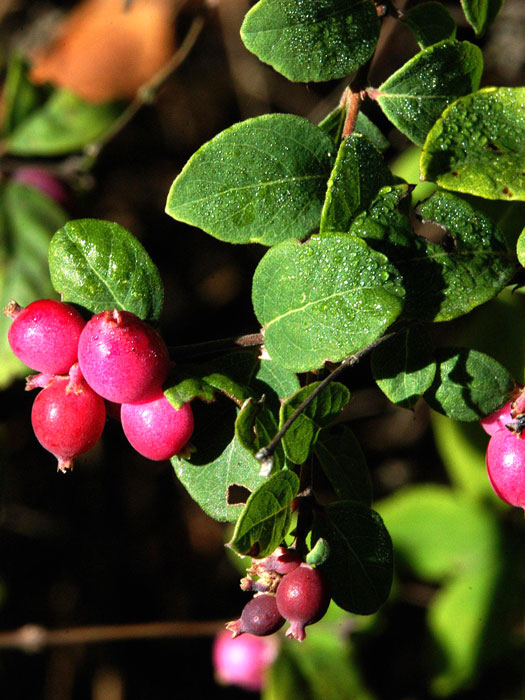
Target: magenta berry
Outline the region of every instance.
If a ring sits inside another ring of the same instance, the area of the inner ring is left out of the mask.
[[[131,444],[140,454],[152,460],[162,460],[171,458],[183,449],[192,435],[194,423],[192,409],[189,403],[185,404],[178,410],[173,407],[163,394],[162,389],[158,389],[156,393],[147,400],[135,403],[122,403],[120,415],[123,431]]]
[[[525,509],[525,439],[513,432],[504,428],[494,433],[489,440],[486,457],[487,470],[490,482],[496,494],[508,504]]]
[[[244,607],[240,619],[227,623],[226,628],[233,633],[235,637],[247,632],[256,636],[266,636],[272,634],[281,628],[284,623],[284,619],[277,608],[275,595],[263,593],[254,596]]]
[[[25,308],[20,307],[15,301],[11,301],[4,310],[5,314],[13,319],[8,332],[8,340],[13,353],[25,364],[34,370],[51,374],[66,374],[77,359],[77,349],[80,336],[86,322],[78,311],[70,305],[52,299],[43,299],[31,303]]]
[[[277,589],[276,598],[276,604],[281,615],[291,623],[286,635],[301,641],[305,640],[305,627],[321,619],[327,610],[330,600],[325,580],[319,570],[305,563],[301,563],[299,567],[284,576]]]
[[[35,434],[41,445],[58,459],[58,469],[63,472],[73,467],[74,458],[92,448],[98,441],[103,431],[106,415],[104,401],[84,382],[77,365],[73,365],[69,376],[56,376],[37,396],[32,407],[32,423]]]
[[[483,428],[489,435],[493,435],[497,431],[503,429],[508,424],[514,422],[511,414],[512,406],[512,401],[509,401],[502,407],[493,413],[486,417],[481,419],[480,423]]]
[[[33,187],[39,190],[60,205],[66,205],[69,201],[69,195],[64,183],[44,168],[32,166],[17,168],[12,177],[13,180]]]
[[[117,403],[130,403],[145,400],[159,389],[167,376],[170,364],[167,347],[158,333],[150,326],[131,312],[114,310],[103,312],[92,317],[85,327],[79,339],[78,358],[81,370],[90,387],[107,400]]]
[[[224,630],[215,637],[212,653],[213,665],[217,682],[224,684],[235,685],[250,691],[258,692],[263,688],[266,671],[273,662],[278,652],[278,643],[276,637],[258,637],[248,634],[234,638],[231,632]]]

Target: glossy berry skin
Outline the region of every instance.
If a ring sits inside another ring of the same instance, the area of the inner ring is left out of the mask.
[[[163,394],[162,389],[158,389],[148,400],[130,404],[125,402],[121,407],[120,416],[123,430],[127,438],[136,451],[149,459],[157,461],[169,459],[182,450],[189,440],[192,434],[194,425],[193,415],[190,403],[185,404],[178,410],[173,407]]]
[[[497,431],[505,428],[506,425],[515,422],[511,414],[512,406],[512,401],[509,401],[502,407],[488,416],[480,420],[481,425],[487,434],[492,435]]]
[[[93,390],[109,401],[117,403],[130,403],[145,400],[160,388],[167,376],[170,364],[167,347],[158,333],[150,326],[135,315],[129,312],[114,310],[100,313],[92,317],[85,326],[79,340],[78,351],[78,359],[82,373]]]
[[[504,428],[494,433],[489,440],[486,456],[486,462],[489,479],[494,491],[502,500],[511,505],[525,509],[525,437],[521,437],[509,430]]]
[[[80,335],[85,325],[85,321],[78,311],[70,305],[55,300],[43,299],[31,303],[24,309],[12,300],[3,312],[14,320],[8,330],[8,341],[12,351],[23,363],[34,370],[51,374],[66,374],[77,359],[77,351]]]
[[[273,634],[281,628],[284,623],[284,619],[279,612],[276,604],[275,595],[263,593],[253,597],[244,607],[240,619],[227,623],[226,628],[232,632],[236,637],[244,633],[248,633],[257,636],[265,636]]]
[[[303,641],[305,637],[305,627],[321,619],[327,611],[330,600],[325,580],[320,571],[304,562],[290,573],[285,575],[279,584],[276,594],[276,604],[281,615],[290,622],[290,627],[287,632],[287,636]]]
[[[234,638],[231,632],[224,630],[215,637],[212,653],[213,665],[217,682],[227,685],[235,685],[249,691],[257,692],[262,690],[267,669],[273,662],[278,652],[278,643],[275,637],[258,637],[248,634]]]
[[[98,441],[103,431],[106,415],[104,401],[83,380],[80,375],[72,371],[72,376],[57,376],[37,395],[33,405],[31,418],[34,432],[40,444],[57,458],[59,471],[65,472],[73,467],[74,458],[92,448]]]

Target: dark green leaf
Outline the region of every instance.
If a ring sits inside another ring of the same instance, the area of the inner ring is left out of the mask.
[[[383,111],[398,129],[418,145],[422,145],[428,133],[445,108],[459,97],[470,93],[478,88],[483,67],[482,54],[478,47],[468,42],[446,40],[422,50],[388,78],[376,91],[370,91],[371,96],[377,99]]]
[[[332,382],[317,395],[292,424],[282,439],[286,456],[296,464],[301,464],[306,460],[317,440],[321,430],[331,424],[348,402],[350,397],[350,392],[344,385],[337,382]],[[314,391],[319,386],[320,382],[316,382],[302,388],[281,405],[279,427],[280,429],[294,412]]]
[[[521,265],[525,267],[525,227],[518,238],[516,249],[517,251],[518,262],[519,261]]]
[[[234,425],[237,412],[233,403],[227,399],[219,397],[214,404],[206,405],[198,401],[194,402],[195,430],[191,440],[196,449],[189,460],[173,456],[171,461],[176,474],[191,496],[209,516],[219,521],[236,521],[250,493],[265,481],[265,477],[259,476],[260,465],[250,452],[241,445],[234,434]]]
[[[349,500],[358,501],[370,507],[372,500],[372,485],[365,457],[360,445],[351,429],[346,426],[338,426],[333,433],[323,433],[315,447],[315,454],[337,497],[342,500]]]
[[[456,25],[452,17],[446,8],[439,2],[430,1],[432,2],[426,2],[409,9],[403,20],[410,28],[414,34],[419,44],[420,48],[425,48],[446,39],[455,39],[456,35]]]
[[[408,187],[403,185],[383,189],[368,211],[354,219],[350,232],[364,238],[371,247],[386,254],[402,274],[406,295],[404,317],[428,321],[445,321],[464,314],[498,294],[510,281],[516,269],[515,259],[507,249],[501,233],[490,219],[476,210],[464,200],[445,192],[437,192],[419,206],[418,211],[424,220],[439,223],[447,232],[442,244],[433,243],[415,235],[410,224]]]
[[[353,134],[360,134],[367,137],[370,142],[380,151],[385,151],[390,145],[388,141],[377,126],[361,111],[358,114],[356,123]],[[345,109],[340,105],[330,113],[319,123],[319,127],[331,138],[336,147],[339,147],[346,115]]]
[[[504,0],[461,0],[462,7],[466,18],[474,29],[477,35],[481,35],[495,18],[499,11],[502,5]]]
[[[232,538],[228,545],[240,555],[248,555],[258,558],[263,558],[269,555],[282,543],[290,528],[291,516],[291,504],[299,489],[299,479],[292,471],[284,470],[271,476],[251,494],[236,524]]]
[[[328,181],[327,192],[322,212],[320,229],[321,233],[332,231],[347,231],[353,219],[358,212],[367,208],[376,196],[380,188],[393,183],[393,178],[380,153],[365,136],[354,134],[347,138],[341,143],[333,170]]]
[[[8,153],[23,156],[57,156],[80,150],[85,146],[94,141],[104,133],[120,114],[121,108],[112,103],[98,105],[83,101],[81,98],[65,90],[54,91],[44,105],[30,114],[7,138],[5,144]]]
[[[344,77],[365,63],[372,54],[378,40],[380,24],[374,4],[371,0],[318,0],[304,4],[291,0],[260,0],[247,14],[241,28],[241,36],[245,46],[259,58],[292,81],[306,82],[311,81],[325,81]]]
[[[22,307],[37,299],[53,297],[53,290],[49,277],[47,258],[48,247],[52,234],[67,221],[65,212],[48,197],[36,189],[19,183],[11,182],[0,186],[0,295],[3,301],[2,307],[6,305],[10,299],[15,299]],[[0,320],[0,388],[5,388],[16,377],[28,374],[28,370],[13,354],[8,344],[7,335],[11,320],[1,313]]]
[[[428,134],[421,156],[421,177],[426,180],[432,180],[445,189],[468,193],[489,199],[512,200],[525,200],[525,88],[486,88],[458,100],[447,108]]]
[[[406,329],[383,343],[372,351],[371,363],[374,378],[380,388],[392,402],[406,408],[413,408],[417,401],[432,384],[436,373],[436,366],[431,339],[423,328],[417,326]]]
[[[268,250],[255,272],[253,284],[253,300],[255,312],[261,324],[265,326],[265,347],[274,361],[295,371],[305,371],[318,368],[327,360],[338,362],[348,355],[365,347],[378,338],[395,319],[401,311],[404,293],[398,274],[383,255],[372,250],[358,238],[344,234],[313,235],[304,245],[293,239]]]
[[[253,399],[248,399],[243,406],[237,417],[235,424],[235,433],[240,444],[254,455],[263,447],[270,443],[279,428],[279,424],[277,412],[272,411],[265,402],[254,403]],[[282,443],[279,443],[273,455],[273,471],[280,470],[286,463]]]
[[[332,598],[337,605],[350,612],[361,614],[372,614],[386,601],[390,591],[393,569],[391,539],[379,515],[364,505],[353,501],[342,501],[328,505],[315,515],[312,537],[313,542],[320,537],[326,539],[330,547],[330,557],[319,569],[326,575]]]
[[[143,319],[154,320],[159,318],[163,301],[163,287],[158,271],[139,241],[125,229],[116,223],[92,219],[82,219],[69,222],[54,235],[49,250],[49,265],[53,286],[61,294],[63,299],[83,306],[94,313],[115,308],[132,312]]]
[[[263,359],[259,361],[259,366],[255,378],[255,385],[260,387],[262,393],[268,394],[268,388],[272,389],[276,394],[278,398],[285,398],[299,389],[299,381],[295,373],[271,360]]]
[[[304,237],[318,225],[327,180],[332,164],[333,143],[323,130],[304,119],[293,115],[273,114],[250,119],[232,126],[201,147],[190,159],[174,182],[168,195],[166,212],[174,218],[198,227],[217,238],[234,243],[256,242],[269,246],[293,236]]]
[[[3,135],[8,135],[35,109],[40,105],[44,98],[44,91],[33,85],[27,78],[27,71],[28,65],[26,59],[22,55],[15,53],[10,56],[2,94],[2,119],[1,130]]]
[[[440,348],[436,353],[436,359],[438,364],[436,377],[432,385],[425,393],[424,398],[433,409],[455,420],[464,421],[475,421],[490,414],[505,403],[514,385],[514,381],[505,368],[488,355],[474,350],[450,347],[451,348]]]

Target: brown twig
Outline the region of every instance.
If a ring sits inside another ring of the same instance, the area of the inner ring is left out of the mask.
[[[169,347],[170,355],[179,361],[185,359],[198,357],[241,348],[247,348],[261,346],[264,341],[262,333],[255,333],[245,335],[209,341],[193,344]]]

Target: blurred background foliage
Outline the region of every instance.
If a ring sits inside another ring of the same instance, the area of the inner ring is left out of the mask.
[[[239,39],[239,29],[249,1],[104,0],[58,1],[3,0],[0,4],[0,65],[3,75],[0,120],[0,286],[3,305],[13,296],[22,304],[51,293],[46,260],[48,238],[68,219],[90,217],[115,221],[133,232],[142,242],[161,271],[167,297],[160,326],[168,343],[175,346],[258,331],[249,296],[252,274],[263,250],[260,246],[230,246],[168,218],[163,212],[169,186],[188,158],[204,142],[236,121],[267,112],[292,112],[319,123],[337,104],[346,83],[292,84],[250,55]],[[351,617],[333,606],[303,644],[283,643],[263,694],[266,699],[419,700],[434,698],[514,700],[525,697],[523,591],[525,584],[524,526],[522,512],[503,505],[493,494],[485,474],[484,455],[487,439],[478,424],[459,424],[432,413],[420,403],[411,411],[394,407],[377,391],[366,362],[344,376],[353,398],[345,414],[360,439],[373,473],[376,505],[393,537],[396,557],[396,581],[390,600],[378,614],[368,618]],[[223,550],[230,533],[200,511],[174,477],[170,463],[148,463],[129,448],[116,423],[109,425],[102,443],[77,462],[74,475],[55,475],[55,460],[38,446],[30,426],[31,395],[23,393],[24,369],[7,350],[5,319],[0,322],[0,578],[0,629],[8,632],[32,622],[50,629],[170,620],[201,622],[236,618],[245,599],[238,586],[239,570]],[[247,692],[215,684],[211,662],[211,633],[197,633],[189,637],[48,647],[31,654],[12,647],[0,634],[0,684],[9,699],[41,698],[45,700],[162,700],[177,697],[246,698]],[[464,318],[438,327],[436,341],[469,345],[492,355],[524,382],[524,295],[508,291]],[[495,23],[480,41],[485,61],[484,85],[517,85],[525,83],[525,2],[506,0]],[[377,85],[418,50],[407,27],[387,18],[372,68],[371,85]],[[417,183],[417,153],[368,101],[363,109],[391,141],[385,156],[397,174]],[[61,205],[16,177],[21,166],[39,166],[60,178],[68,192]],[[458,39],[475,40],[456,0],[444,3],[458,24]]]

